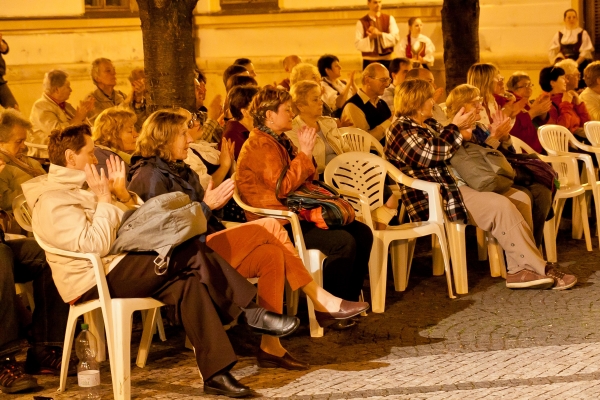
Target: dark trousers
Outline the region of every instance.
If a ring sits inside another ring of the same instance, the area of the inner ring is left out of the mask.
[[[14,107],[19,105],[18,104],[11,91],[7,83],[0,83],[0,105],[5,108],[16,108]]]
[[[187,335],[195,349],[197,363],[204,380],[208,379],[220,371],[228,370],[236,363],[237,359],[223,325],[238,317],[242,311],[240,307],[246,307],[256,295],[256,289],[244,278],[219,256],[206,246],[203,235],[189,240],[176,247],[172,256],[167,273],[159,276],[154,273],[154,260],[157,254],[153,252],[130,253],[107,274],[107,283],[111,297],[120,298],[152,297],[169,305],[175,306],[178,322],[182,324]],[[84,294],[79,301],[86,301],[98,298],[97,288],[95,287]]]
[[[552,192],[544,185],[538,183],[534,183],[526,187],[517,185],[513,185],[514,188],[527,194],[531,200],[532,210],[533,234],[536,246],[538,247],[542,244],[543,234],[543,229],[551,208],[552,206]]]
[[[362,64],[363,71],[369,64],[374,63],[379,63],[383,65],[389,70],[389,65],[390,67],[391,60],[369,60],[363,59],[363,66]]]
[[[8,241],[4,244],[0,243],[0,326],[0,356],[4,356],[20,351],[22,342],[19,338],[19,325],[15,305],[15,283],[33,282],[35,308],[32,319],[32,341],[35,346],[62,346],[63,344],[69,309],[69,305],[63,302],[52,279],[51,271],[46,262],[45,254],[33,238]]]
[[[300,221],[302,231],[307,249],[317,249],[327,255],[324,265],[323,274],[323,287],[332,294],[343,299],[351,301],[357,301],[363,286],[364,280],[368,272],[368,263],[373,242],[373,237],[370,228],[361,222],[355,221],[350,224],[338,229],[320,229],[310,222]],[[290,238],[294,238],[289,224],[285,226]]]

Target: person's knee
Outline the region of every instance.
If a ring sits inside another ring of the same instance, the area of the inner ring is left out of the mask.
[[[275,274],[279,276],[284,276],[285,262],[283,250],[278,246],[271,244],[265,244],[258,247],[252,251],[251,256],[254,262],[258,264],[258,277],[268,274]]]
[[[13,275],[13,268],[14,256],[12,251],[10,247],[3,243],[0,243],[0,281],[4,281],[8,275]]]

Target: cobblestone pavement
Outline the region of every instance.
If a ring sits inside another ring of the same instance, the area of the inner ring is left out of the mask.
[[[418,243],[408,288],[405,292],[394,292],[390,271],[385,313],[361,318],[357,327],[343,332],[327,331],[323,338],[310,339],[306,322],[293,336],[283,339],[284,346],[298,358],[312,364],[310,371],[290,372],[279,369],[258,369],[254,357],[258,344],[258,337],[250,335],[244,326],[236,326],[229,331],[240,360],[234,370],[235,376],[265,398],[326,399],[593,399],[600,398],[600,277],[598,241],[594,237],[594,252],[587,252],[583,241],[571,240],[562,231],[558,239],[559,261],[580,278],[577,287],[567,291],[513,291],[506,289],[503,279],[490,277],[487,262],[477,262],[475,248],[469,248],[469,293],[451,301],[447,296],[444,277],[432,277],[430,255],[426,240]],[[204,395],[192,352],[183,348],[183,335],[178,328],[167,327],[168,342],[154,341],[146,368],[141,369],[132,364],[132,399],[195,399],[215,397]],[[75,378],[69,378],[67,392],[57,395],[58,377],[39,377],[43,390],[23,395],[0,395],[9,399],[31,399],[33,395],[43,395],[59,399],[76,398],[79,394]],[[102,365],[103,398],[112,399],[108,363]],[[364,293],[369,299],[368,284]],[[133,340],[139,340],[139,330]]]

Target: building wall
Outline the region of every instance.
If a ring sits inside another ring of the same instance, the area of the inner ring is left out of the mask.
[[[217,94],[225,94],[220,73],[238,57],[249,57],[254,61],[260,85],[278,82],[286,76],[280,63],[286,55],[297,53],[305,61],[314,63],[324,53],[337,54],[345,71],[360,70],[361,57],[354,47],[354,29],[356,20],[365,14],[364,0],[329,0],[325,9],[321,0],[279,0],[281,12],[265,14],[233,15],[220,12],[219,0],[200,0],[196,8],[195,29],[197,63],[208,75],[208,99]],[[8,67],[7,79],[20,104],[24,114],[28,115],[32,104],[40,96],[43,74],[54,67],[68,71],[74,91],[70,101],[75,105],[94,88],[88,75],[91,61],[98,57],[111,58],[117,69],[119,90],[129,91],[127,77],[131,68],[143,65],[143,47],[139,18],[76,18],[83,13],[83,0],[63,0],[59,2],[43,0],[0,0],[0,31],[11,47],[11,52],[5,57]],[[562,26],[562,12],[573,5],[567,0],[480,0],[480,40],[482,61],[495,62],[506,76],[519,69],[532,73],[533,82],[537,81],[537,71],[547,64],[547,48],[554,32]],[[387,0],[385,11],[395,16],[402,36],[408,32],[406,21],[411,16],[420,16],[424,23],[424,33],[432,39],[437,49],[433,71],[438,85],[443,85],[443,47],[441,27],[441,1],[413,0],[409,3]]]

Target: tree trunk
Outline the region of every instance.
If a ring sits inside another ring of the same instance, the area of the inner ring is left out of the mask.
[[[193,11],[198,0],[137,0],[139,8],[143,38],[144,58],[144,64],[148,97],[147,106],[150,113],[160,109],[176,107],[181,107],[191,111],[195,109],[194,78],[195,58],[193,32]]]
[[[442,27],[444,47],[444,57],[446,81],[446,90],[448,93],[455,87],[461,84],[466,83],[468,70],[472,64],[479,62],[479,0],[444,0],[442,10]]]

